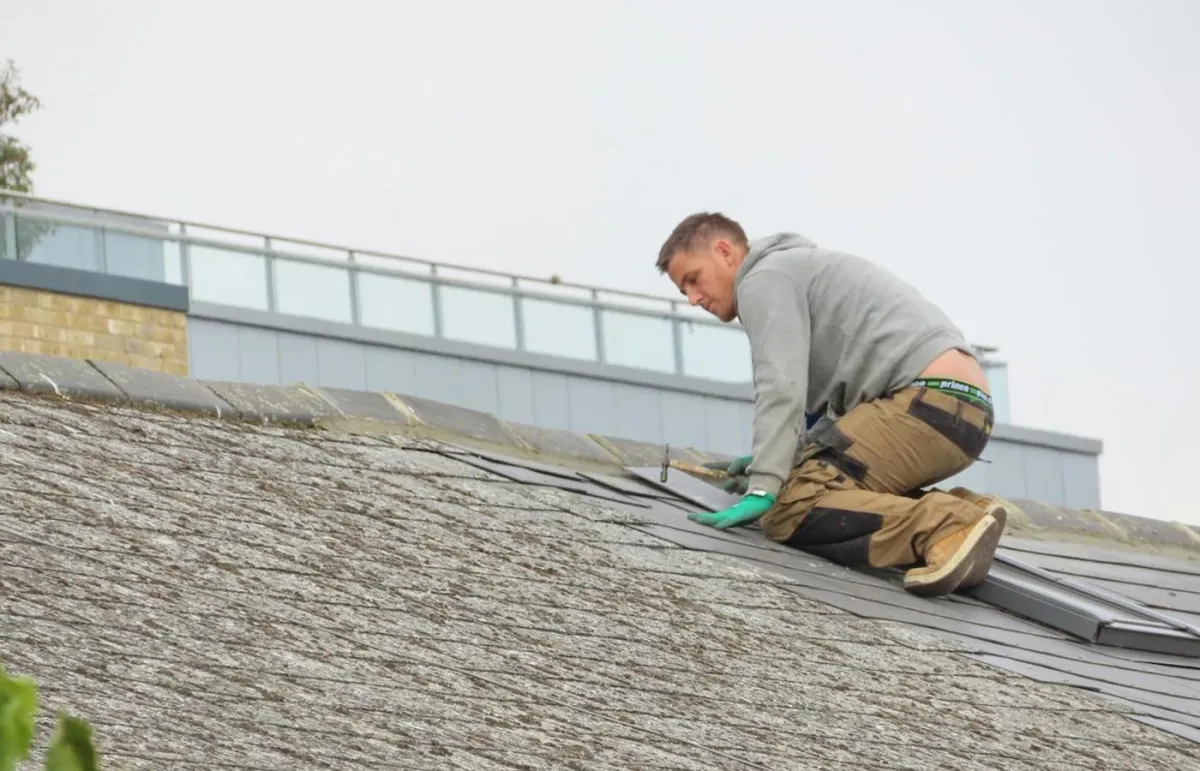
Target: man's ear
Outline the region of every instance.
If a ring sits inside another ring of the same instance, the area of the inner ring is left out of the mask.
[[[722,238],[715,241],[713,247],[715,251],[725,265],[732,268],[736,258],[736,254],[731,243],[727,240]]]

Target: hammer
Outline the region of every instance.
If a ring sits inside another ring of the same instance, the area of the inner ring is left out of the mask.
[[[660,476],[660,481],[666,484],[669,468],[674,468],[689,473],[716,480],[723,480],[728,478],[728,473],[723,470],[714,470],[701,465],[678,460],[672,460],[669,456],[669,443],[665,447]]]

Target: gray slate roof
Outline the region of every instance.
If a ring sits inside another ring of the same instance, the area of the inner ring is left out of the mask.
[[[761,544],[700,543],[677,500],[651,497],[632,479],[589,479],[563,468],[524,469],[472,456],[464,448],[406,435],[352,435],[10,393],[0,393],[0,587],[0,655],[10,670],[36,678],[50,709],[65,708],[93,720],[107,768],[746,769],[1200,768],[1200,744],[1130,717],[1139,709],[1081,688],[1032,680],[1000,661],[1009,631],[994,610],[975,634],[931,632],[918,619],[972,612],[896,594],[884,581]],[[903,613],[857,612],[854,599],[907,608]],[[971,654],[987,636],[999,641],[990,659]]]

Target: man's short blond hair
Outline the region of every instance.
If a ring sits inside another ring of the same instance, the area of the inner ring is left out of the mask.
[[[689,252],[722,234],[744,249],[748,249],[748,239],[741,225],[732,219],[718,212],[700,212],[689,216],[678,224],[661,247],[656,264],[660,273],[665,273],[672,258],[680,252]]]

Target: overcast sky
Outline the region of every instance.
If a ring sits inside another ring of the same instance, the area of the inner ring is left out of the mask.
[[[657,248],[677,220],[697,209],[717,209],[741,220],[754,237],[787,229],[888,266],[949,311],[973,342],[997,345],[1008,363],[1014,423],[1102,439],[1101,496],[1106,508],[1200,524],[1194,480],[1200,468],[1200,47],[1200,3],[1193,0],[945,2],[716,2],[707,0],[435,2],[114,0],[0,0],[0,59],[13,58],[45,107],[17,132],[35,148],[38,192],[48,196],[508,270],[665,294],[675,290],[652,269]]]

